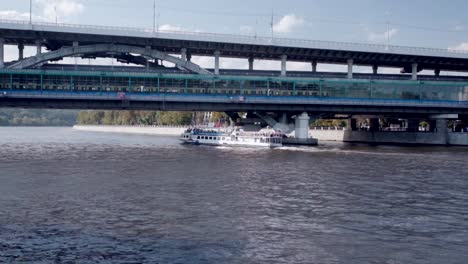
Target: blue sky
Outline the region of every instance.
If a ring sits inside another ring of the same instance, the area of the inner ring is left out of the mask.
[[[222,1],[217,0],[157,0],[158,25],[161,29],[195,31],[271,36],[271,15],[273,10],[275,36],[324,40],[385,44],[390,38],[390,44],[442,48],[468,49],[468,17],[466,13],[468,2],[461,0],[451,0],[448,5],[440,1],[414,0],[410,1],[398,0],[355,0],[351,1],[337,0],[291,0],[287,1],[253,0]],[[54,21],[57,13],[58,23],[71,23],[151,28],[153,23],[153,0],[33,0],[34,21]],[[29,0],[0,0],[0,18],[19,19],[28,20]]]

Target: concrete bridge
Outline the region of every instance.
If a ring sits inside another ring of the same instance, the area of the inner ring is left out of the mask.
[[[0,20],[0,67],[19,69],[39,67],[51,60],[55,60],[65,57],[80,57],[85,58],[112,57],[124,62],[143,65],[148,68],[158,66],[158,59],[173,62],[177,68],[197,73],[219,75],[220,57],[247,59],[250,71],[254,69],[255,60],[281,60],[280,76],[287,76],[287,61],[310,63],[312,72],[317,72],[320,63],[343,64],[348,66],[347,78],[353,79],[353,66],[371,66],[375,75],[380,67],[399,67],[403,72],[410,73],[411,79],[416,80],[421,70],[432,70],[437,77],[441,71],[468,71],[468,53],[463,51],[414,47],[350,43],[310,40],[260,37],[188,32],[152,31],[154,30],[116,27],[92,26],[69,24],[43,23],[31,23],[23,21]],[[191,61],[192,56],[208,56],[213,57],[215,68],[209,73]],[[5,44],[18,46],[18,61],[5,63],[3,55],[3,48]],[[36,55],[30,58],[24,58],[24,46],[36,46]],[[43,47],[49,52],[42,55]]]
[[[0,107],[52,108],[65,109],[114,109],[180,111],[217,111],[231,113],[233,120],[239,117],[232,113],[243,112],[250,113],[250,119],[256,119],[251,123],[263,122],[282,132],[296,131],[300,137],[306,137],[310,117],[350,118],[350,127],[356,127],[352,117],[363,115],[372,117],[372,127],[378,127],[379,117],[405,118],[411,120],[409,129],[414,129],[419,120],[445,119],[465,119],[468,115],[468,83],[461,82],[373,80],[343,79],[328,79],[277,77],[272,78],[244,76],[171,74],[108,72],[55,71],[47,70],[18,70],[2,69],[0,73]]]
[[[304,137],[310,118],[349,118],[349,127],[356,128],[356,116],[368,117],[371,129],[379,128],[379,117],[405,119],[408,130],[414,130],[420,120],[429,120],[434,128],[442,127],[448,119],[468,120],[468,78],[463,76],[440,76],[441,71],[456,72],[468,72],[468,53],[454,50],[287,39],[184,32],[163,32],[124,28],[42,23],[31,24],[19,21],[0,21],[0,107],[54,108],[63,109],[120,109],[178,111],[225,111],[234,119],[238,118],[237,112],[247,112],[250,122],[267,124],[283,132],[296,131],[298,137]],[[88,66],[84,65],[51,65],[50,63],[67,57],[95,58],[100,57],[113,58],[139,67]],[[220,70],[220,57],[245,59],[249,66],[248,70]],[[254,65],[257,59],[281,61],[280,69],[268,71],[256,71]],[[317,71],[320,63],[331,63],[347,65],[347,71],[343,73],[325,73]],[[287,61],[311,63],[310,72],[292,72],[287,70]],[[214,63],[214,69],[206,69],[192,62],[192,56],[212,56]],[[4,61],[4,45],[16,45],[18,49],[18,60],[9,62]],[[403,74],[379,74],[379,67],[397,67]],[[354,65],[373,67],[371,74],[353,73]],[[24,55],[24,46],[35,46],[35,55],[27,58]],[[433,70],[434,75],[420,75],[421,70]],[[160,61],[167,61],[175,66],[170,68],[162,65]]]

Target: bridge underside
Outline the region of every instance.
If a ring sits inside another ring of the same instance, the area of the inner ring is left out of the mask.
[[[447,107],[430,107],[386,106],[368,105],[357,106],[355,105],[343,105],[337,102],[336,104],[300,104],[252,103],[235,103],[229,102],[221,103],[217,103],[198,101],[189,102],[180,98],[176,99],[169,96],[165,98],[155,99],[148,101],[141,101],[137,99],[132,99],[130,95],[126,100],[119,99],[117,94],[113,100],[108,98],[104,99],[61,99],[45,98],[38,97],[34,98],[24,98],[12,97],[7,94],[6,96],[0,96],[0,107],[40,108],[57,109],[84,109],[107,110],[144,110],[167,111],[203,111],[226,112],[276,112],[287,113],[290,115],[306,112],[312,115],[379,115],[405,117],[407,118],[416,117],[423,117],[438,114],[449,114],[468,115],[468,108],[464,109],[451,108]]]

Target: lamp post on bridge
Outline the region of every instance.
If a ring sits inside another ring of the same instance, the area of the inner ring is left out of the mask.
[[[29,15],[30,21],[29,21],[32,26],[32,0],[30,0],[30,14]]]

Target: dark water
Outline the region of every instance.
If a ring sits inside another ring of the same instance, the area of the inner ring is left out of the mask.
[[[432,148],[372,147],[361,145],[326,144],[316,148],[285,148],[273,150],[261,149],[221,148],[179,145],[176,138],[80,132],[67,128],[0,128],[0,262],[23,263],[386,263],[468,263],[468,148]]]

